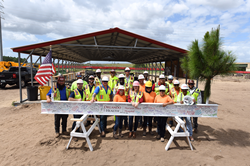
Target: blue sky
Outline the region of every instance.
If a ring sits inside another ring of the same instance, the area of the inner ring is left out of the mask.
[[[2,20],[3,50],[3,54],[7,56],[17,56],[10,48],[62,38],[77,35],[103,30],[116,27],[170,44],[187,50],[191,42],[196,39],[200,41],[206,32],[220,25],[221,29],[221,36],[224,42],[223,49],[228,51],[232,51],[237,58],[237,62],[250,62],[250,0],[184,0],[180,1],[160,0],[129,0],[125,1],[119,0],[61,0],[10,0],[2,2],[4,6],[4,20]]]

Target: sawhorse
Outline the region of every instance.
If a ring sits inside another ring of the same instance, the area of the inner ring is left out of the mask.
[[[171,136],[165,148],[166,152],[169,149],[170,145],[175,137],[186,137],[188,141],[189,145],[192,151],[193,149],[193,148],[189,138],[189,133],[186,128],[185,123],[182,119],[177,116],[176,116],[172,119],[177,122],[176,129],[175,127],[174,132],[169,125],[167,125],[167,129],[171,135]],[[178,132],[180,127],[185,131],[183,132]]]
[[[99,125],[99,119],[95,117],[97,116],[95,115],[94,114],[94,118],[88,118],[89,115],[86,114],[84,115],[79,119],[73,118],[70,120],[76,121],[76,125],[74,129],[73,130],[72,132],[71,130],[70,136],[71,136],[68,144],[66,148],[67,149],[68,149],[71,142],[74,136],[75,137],[80,137],[85,138],[89,147],[90,151],[93,151],[93,148],[90,141],[89,136],[97,125],[100,133],[101,133]],[[88,120],[92,120],[95,121],[89,129],[87,132],[85,128],[84,122]],[[80,127],[81,127],[83,132],[84,133],[76,132],[76,130]]]

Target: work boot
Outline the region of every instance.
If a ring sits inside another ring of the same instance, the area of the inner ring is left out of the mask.
[[[133,132],[133,138],[136,138],[136,132]]]
[[[101,133],[101,137],[105,137],[105,132],[103,130]]]
[[[161,141],[162,142],[164,142],[164,138],[162,136]]]
[[[116,133],[116,131],[113,132],[113,136],[116,140],[117,139],[119,138]]]
[[[65,131],[64,132],[63,130],[62,135],[69,135],[69,132]]]
[[[156,135],[158,136],[155,138],[159,140],[161,137],[160,135]]]
[[[194,128],[194,133],[198,134],[196,133],[198,133],[198,129],[196,128]]]
[[[131,138],[133,134],[133,132],[129,132],[128,138]]]
[[[61,134],[57,133],[55,134],[55,138],[58,138],[60,135]]]
[[[152,127],[149,126],[148,129],[149,129],[149,133],[152,135],[154,135],[154,133],[152,131]]]
[[[143,136],[146,136],[146,127],[143,127]]]
[[[122,130],[123,129],[119,129],[119,136],[122,137],[123,137]]]

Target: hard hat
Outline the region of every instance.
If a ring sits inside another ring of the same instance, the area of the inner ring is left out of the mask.
[[[120,85],[118,88],[118,90],[124,90],[125,89],[124,86]]]
[[[148,74],[148,71],[144,71],[143,74]]]
[[[152,82],[151,81],[147,81],[145,84],[145,87],[152,87]]]
[[[94,78],[93,74],[92,76],[91,74],[89,77],[90,80],[90,78]]]
[[[82,76],[83,75],[79,72],[78,71],[76,75],[78,76]]]
[[[109,81],[109,78],[106,76],[105,75],[102,79],[102,81]]]
[[[173,76],[171,75],[169,75],[168,78],[169,80],[173,80]]]
[[[133,86],[139,86],[139,82],[138,81],[134,81],[133,84]]]
[[[114,68],[113,70],[112,68],[110,72],[115,72]]]
[[[82,79],[78,79],[77,81],[77,85],[79,83],[83,84],[83,80]]]
[[[141,73],[138,77],[138,79],[145,79],[143,75]]]
[[[130,69],[131,68],[127,67],[126,66],[125,71],[130,71]]]
[[[194,80],[188,80],[188,85],[190,83],[194,83]]]
[[[159,90],[164,90],[165,92],[166,88],[164,85],[163,86],[162,84],[159,88]]]
[[[160,79],[165,79],[165,76],[164,75],[160,75],[159,78]]]
[[[64,76],[60,75],[58,78],[58,82],[60,80],[61,81],[65,81],[65,80]]]
[[[120,78],[125,78],[124,74],[121,74],[117,77]]]
[[[98,69],[97,68],[96,73],[101,73],[101,71],[102,70]]]
[[[181,87],[182,90],[188,90],[189,88],[187,84],[182,84]]]
[[[179,84],[181,83],[177,80],[176,80],[172,83],[175,84]]]

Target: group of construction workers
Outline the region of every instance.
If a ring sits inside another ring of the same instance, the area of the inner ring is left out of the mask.
[[[54,92],[54,100],[83,101],[90,101],[91,103],[98,102],[129,102],[133,107],[137,108],[139,104],[144,102],[149,103],[162,103],[162,106],[165,107],[170,104],[178,103],[183,104],[184,96],[190,96],[194,104],[201,104],[201,91],[195,87],[194,80],[189,80],[188,84],[182,84],[180,87],[180,82],[177,80],[173,80],[173,76],[169,75],[166,79],[162,73],[159,77],[159,81],[154,83],[154,81],[149,79],[149,76],[147,70],[138,76],[138,81],[134,80],[134,76],[130,74],[130,67],[125,67],[125,74],[119,74],[117,78],[114,68],[110,72],[110,77],[105,76],[101,77],[101,69],[96,69],[96,76],[90,75],[87,82],[82,80],[82,76],[81,73],[77,73],[77,80],[73,82],[70,88],[65,87],[65,79],[62,75],[58,77],[56,86],[47,93],[47,102],[51,102],[51,93]],[[115,122],[113,133],[113,137],[116,139],[123,136],[122,131],[122,127],[129,130],[128,138],[136,138],[136,134],[139,123],[143,126],[143,136],[147,135],[146,129],[148,128],[149,135],[154,135],[152,128],[153,121],[157,123],[157,134],[156,138],[164,142],[164,138],[166,129],[166,125],[168,117],[136,116],[114,116]],[[55,122],[54,120],[56,137],[60,136],[59,130],[60,128],[60,119],[62,119],[62,134],[69,134],[66,129],[68,115],[54,114]],[[196,134],[198,126],[197,118],[193,118],[193,125],[190,117],[185,117],[186,125],[191,141],[194,141],[193,134],[193,127]],[[101,137],[105,137],[107,125],[107,115],[100,115],[100,123]],[[173,126],[173,121],[169,120],[169,126]],[[76,118],[79,118],[83,115],[72,115]],[[72,131],[76,125],[75,121],[72,126]],[[91,125],[89,121],[84,125],[86,126]],[[73,139],[77,142],[77,137]]]

